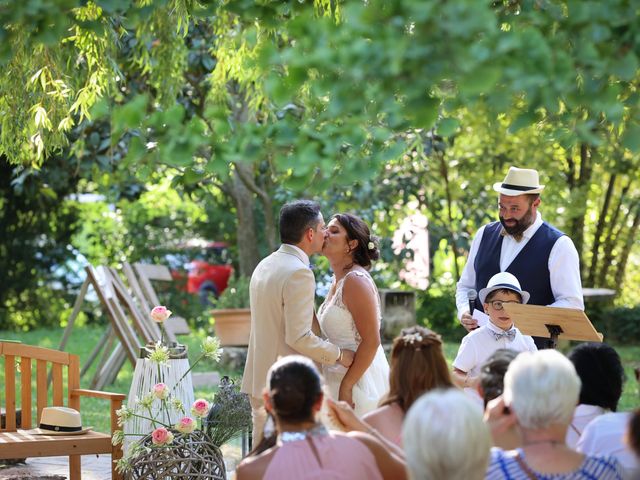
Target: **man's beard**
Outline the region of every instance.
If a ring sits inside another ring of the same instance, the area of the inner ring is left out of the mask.
[[[506,233],[512,236],[519,241],[522,237],[525,230],[531,226],[534,221],[534,215],[532,211],[532,206],[530,206],[526,213],[525,213],[521,219],[509,219],[515,222],[515,225],[509,226],[506,224],[504,219],[501,215],[499,219]]]

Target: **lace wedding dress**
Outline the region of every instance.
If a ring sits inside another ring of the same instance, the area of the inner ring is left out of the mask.
[[[351,275],[364,276],[370,281],[377,294],[375,284],[369,275],[360,271],[351,271],[337,283],[334,294],[325,301],[321,306],[318,313],[319,322],[323,333],[330,342],[342,348],[356,351],[361,339],[351,314],[343,302],[342,292],[345,279]],[[353,388],[352,399],[355,405],[355,411],[360,416],[376,408],[382,396],[387,393],[389,386],[389,367],[382,346],[379,345],[372,363]],[[348,368],[339,365],[324,365],[322,371],[332,398],[337,401],[338,397],[340,384]],[[377,304],[378,320],[377,329],[380,325],[380,309],[379,300],[376,300]]]

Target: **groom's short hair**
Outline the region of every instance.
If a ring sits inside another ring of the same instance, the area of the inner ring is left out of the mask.
[[[294,245],[300,242],[305,232],[309,228],[315,228],[318,222],[318,218],[321,213],[320,209],[320,205],[316,202],[308,200],[297,200],[288,203],[283,206],[280,211],[279,229],[281,242]]]

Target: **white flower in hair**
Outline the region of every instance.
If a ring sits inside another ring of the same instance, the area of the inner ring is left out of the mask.
[[[419,343],[422,342],[423,338],[421,334],[416,332],[417,333],[408,334],[404,336],[404,339],[405,343],[412,345],[417,342]]]
[[[370,250],[372,250],[376,247],[375,246],[374,242],[370,241],[367,246],[368,246],[369,251]]]

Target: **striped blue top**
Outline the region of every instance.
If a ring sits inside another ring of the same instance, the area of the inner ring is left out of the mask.
[[[542,480],[623,480],[622,468],[616,459],[611,456],[589,456],[587,455],[579,469],[572,472],[561,474],[543,474],[535,471],[537,479]],[[490,463],[486,475],[486,480],[531,480],[526,472],[522,470],[516,459],[513,451],[506,451],[494,447],[491,451]],[[516,450],[522,459],[526,462],[525,456],[523,450],[519,448]]]

